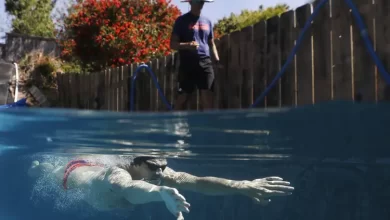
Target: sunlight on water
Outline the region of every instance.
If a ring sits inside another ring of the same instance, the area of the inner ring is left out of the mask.
[[[336,103],[296,108],[258,109],[253,110],[219,111],[204,113],[195,112],[141,113],[118,113],[99,111],[84,111],[57,109],[22,109],[1,111],[0,138],[0,155],[9,152],[30,153],[43,152],[65,155],[78,154],[113,154],[128,155],[151,154],[188,159],[204,159],[211,160],[215,159],[232,160],[286,160],[294,154],[305,158],[309,154],[315,155],[321,152],[320,145],[331,151],[334,140],[339,140],[347,150],[357,145],[371,143],[367,140],[378,140],[382,131],[383,123],[376,123],[375,118],[385,120],[388,116],[376,105],[359,105],[348,103]],[[355,136],[346,142],[345,136]],[[364,122],[365,127],[358,126]],[[372,129],[364,129],[370,125]]]
[[[133,114],[67,110],[29,110],[13,110],[0,112],[0,118],[8,123],[2,123],[0,129],[6,136],[1,136],[0,141],[5,147],[1,148],[3,152],[28,148],[29,153],[36,152],[49,152],[59,154],[123,154],[127,155],[138,154],[161,154],[169,157],[198,158],[203,156],[211,159],[220,158],[241,159],[260,158],[267,159],[284,158],[288,156],[274,151],[287,150],[287,146],[277,148],[271,153],[258,154],[259,152],[269,150],[270,137],[271,131],[266,129],[257,128],[256,121],[269,116],[270,112],[234,112],[201,114],[197,113]],[[17,145],[18,147],[10,148],[7,144]]]

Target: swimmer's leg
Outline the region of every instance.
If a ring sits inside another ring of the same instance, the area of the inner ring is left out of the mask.
[[[33,161],[30,168],[28,170],[28,175],[32,178],[38,178],[45,174],[46,173],[51,172],[54,170],[54,166],[48,163],[39,163],[39,161]]]
[[[78,188],[89,187],[91,181],[100,177],[100,179],[104,178],[104,168],[98,167],[80,167],[77,169],[73,170],[71,174],[68,176],[67,183],[68,189],[74,188]],[[38,161],[33,161],[31,166],[28,171],[28,175],[32,178],[35,179],[45,175],[51,179],[51,180],[56,181],[58,185],[63,186],[63,180],[64,176],[65,166],[56,166],[56,167],[49,163],[41,163]]]
[[[29,169],[28,170],[28,176],[32,178],[38,178],[44,175],[53,175],[59,181],[61,181],[63,176],[64,168],[63,166],[55,167],[52,164],[48,163],[39,163],[41,162],[34,160],[36,161],[33,161]]]

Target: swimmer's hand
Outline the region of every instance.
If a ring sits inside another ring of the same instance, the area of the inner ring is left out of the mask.
[[[177,189],[164,186],[161,186],[159,192],[165,204],[168,209],[173,215],[177,217],[177,220],[184,220],[182,213],[183,212],[189,213],[189,209],[190,205],[183,196],[179,193]]]
[[[242,185],[240,187],[239,191],[244,195],[249,197],[253,199],[255,203],[262,205],[268,205],[271,201],[270,197],[279,196],[284,196],[291,195],[294,187],[290,186],[290,182],[285,181],[279,177],[267,177],[260,179],[256,179],[252,181],[242,181]]]

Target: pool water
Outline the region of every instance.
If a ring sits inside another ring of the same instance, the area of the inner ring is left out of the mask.
[[[122,155],[156,154],[166,156],[172,169],[200,176],[214,176],[237,180],[249,180],[269,176],[279,176],[292,183],[295,188],[293,196],[274,198],[268,206],[255,205],[250,198],[239,196],[207,196],[191,192],[181,191],[191,205],[191,213],[183,215],[186,220],[233,220],[252,219],[303,220],[390,219],[390,140],[388,134],[390,130],[390,104],[358,104],[347,102],[333,102],[295,108],[285,108],[183,113],[122,113],[68,110],[60,109],[9,109],[0,111],[0,220],[38,219],[42,220],[111,219],[164,220],[175,219],[162,203],[152,203],[114,212],[97,212],[82,201],[82,195],[78,192],[63,192],[48,179],[33,181],[27,177],[27,170],[35,159],[57,163],[65,163],[69,159],[81,154]]]

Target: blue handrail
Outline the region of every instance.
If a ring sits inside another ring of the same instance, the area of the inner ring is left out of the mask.
[[[0,109],[18,108],[21,107],[27,107],[27,100],[28,99],[25,98],[21,99],[16,102],[9,104],[4,105],[0,105]]]
[[[135,84],[139,71],[144,68],[148,71],[150,76],[152,79],[154,83],[154,84],[158,90],[159,94],[161,97],[166,106],[169,110],[173,110],[173,109],[172,105],[168,102],[164,94],[163,93],[161,88],[155,75],[151,69],[145,64],[142,64],[138,66],[133,76],[132,77],[131,89],[130,96],[130,111],[134,111],[134,98]]]

